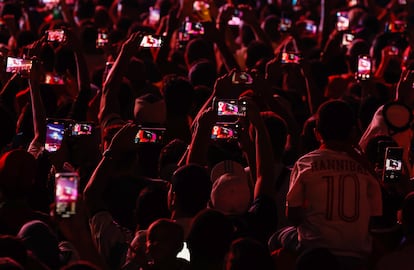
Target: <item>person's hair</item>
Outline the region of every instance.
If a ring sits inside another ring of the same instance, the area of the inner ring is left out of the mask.
[[[213,60],[215,64],[215,57],[214,48],[213,44],[205,39],[201,38],[197,38],[192,40],[187,44],[187,45],[185,49],[185,54],[184,52],[186,62],[188,66],[189,67],[190,67],[197,61],[201,59],[206,59]]]
[[[305,251],[297,258],[295,268],[297,270],[314,270],[312,269],[326,270],[339,269],[340,267],[339,263],[336,257],[326,248],[316,248],[310,249]]]
[[[99,268],[93,264],[87,261],[84,261],[80,260],[80,261],[73,262],[61,268],[61,270],[98,270]]]
[[[369,54],[370,49],[369,45],[365,40],[361,39],[355,39],[351,44],[348,50],[347,55],[347,59],[350,71],[354,73],[357,72],[358,62],[358,56],[362,54],[362,55],[366,55]]]
[[[255,36],[253,31],[251,27],[249,25],[243,24],[240,28],[239,32],[240,36],[241,42],[245,47],[248,47],[250,43],[254,41],[255,40]]]
[[[189,71],[189,80],[191,81],[192,85],[197,86],[201,85],[206,86],[212,89],[217,78],[217,72],[215,64],[209,60],[205,59],[200,59],[193,64]]]
[[[205,168],[199,165],[193,164],[188,164],[177,169],[174,173],[171,180],[172,186],[171,185],[172,190],[175,194],[175,205],[184,213],[190,217],[192,217],[202,210],[206,208],[209,200],[212,187],[210,176]]]
[[[158,185],[152,185],[148,186],[141,190],[137,198],[136,203],[135,215],[137,220],[137,229],[142,230],[148,228],[151,223],[160,218],[166,218],[170,216],[170,213],[168,207],[167,198],[168,190],[162,186]]]
[[[7,257],[4,257],[0,258],[0,270],[22,270],[24,269],[19,263],[12,259]]]
[[[252,238],[240,238],[233,241],[230,247],[230,249],[227,255],[226,266],[225,270],[248,270],[253,269],[270,270],[275,269],[274,264],[269,252],[266,247],[260,242]]]
[[[221,212],[211,209],[205,209],[198,214],[194,219],[187,241],[191,256],[191,262],[198,260],[204,262],[211,261],[209,262],[216,263],[221,261],[223,262],[232,240],[234,236],[234,232],[233,225],[229,219]]]
[[[288,132],[286,123],[280,116],[275,113],[270,111],[260,113],[268,131],[271,140],[272,148],[274,155],[279,158],[282,158],[284,152],[287,139]]]
[[[262,24],[263,31],[269,36],[272,41],[279,41],[281,37],[280,32],[278,29],[279,24],[280,20],[277,16],[272,14],[272,15],[267,16],[264,20]]]
[[[169,252],[175,257],[179,253],[183,246],[184,236],[184,229],[180,225],[169,219],[159,219],[155,221],[149,226],[147,234],[147,240],[150,241],[168,243],[171,249]]]
[[[181,116],[188,115],[192,107],[194,93],[194,89],[190,82],[187,78],[180,76],[172,75],[168,75],[163,78],[163,82],[162,93],[164,97],[166,103],[167,113],[176,115]]]
[[[169,166],[173,166],[178,167],[178,163],[181,159],[187,148],[187,144],[183,141],[179,139],[174,139],[162,148],[159,156],[158,165],[158,169],[159,175],[163,180],[170,181],[171,179],[172,173],[167,175],[166,174],[168,170]],[[162,177],[164,177],[169,177],[166,179]]]
[[[274,57],[273,49],[262,41],[252,41],[249,45],[247,49],[246,66],[249,68],[253,68],[261,59],[265,62],[269,61],[270,60]]]
[[[18,238],[14,236],[10,235],[0,235],[0,257],[7,257],[11,258],[17,262],[22,265],[26,265],[28,258],[27,250],[22,241]]]
[[[345,102],[340,100],[332,100],[326,102],[322,104],[318,110],[317,115],[316,127],[324,141],[337,140],[346,141],[349,137],[355,124],[355,118],[352,110],[349,105]]]

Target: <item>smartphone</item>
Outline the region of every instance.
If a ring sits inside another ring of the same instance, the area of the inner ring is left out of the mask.
[[[279,27],[278,27],[280,31],[285,32],[289,31],[291,29],[292,25],[292,20],[288,18],[281,18],[280,22]]]
[[[150,25],[155,25],[159,23],[160,19],[160,10],[154,7],[149,7],[149,10],[148,21]]]
[[[149,35],[145,35],[142,40],[140,44],[140,47],[149,48],[158,48],[162,46],[162,37],[160,36]]]
[[[387,183],[394,183],[399,181],[402,175],[403,161],[403,148],[401,147],[387,147],[385,153],[384,163],[383,174],[383,181]]]
[[[301,56],[296,53],[286,52],[282,52],[281,61],[282,64],[299,64],[300,62]]]
[[[348,30],[349,26],[349,23],[348,12],[342,11],[338,12],[337,13],[337,21],[336,25],[337,31],[344,31]]]
[[[52,42],[56,42],[60,43],[64,41],[65,39],[65,33],[63,29],[55,29],[53,30],[46,30],[47,37],[47,41]]]
[[[399,55],[399,51],[398,47],[394,46],[391,46],[389,51],[388,52],[389,55]]]
[[[79,177],[78,173],[74,172],[67,172],[63,173],[55,173],[55,202],[56,206],[55,210],[56,214],[63,218],[67,218],[72,216],[72,215],[76,214],[76,202],[78,198],[78,193]]]
[[[163,143],[164,141],[164,137],[166,129],[164,128],[156,128],[144,127],[140,127],[135,137],[134,142],[138,144],[151,143]]]
[[[204,35],[205,32],[203,24],[200,22],[185,22],[185,25],[184,32],[188,34],[189,35],[195,36],[199,36]]]
[[[358,58],[358,66],[357,68],[356,79],[361,80],[366,80],[370,79],[371,75],[371,67],[372,63],[371,62],[371,58],[367,55],[359,55]]]
[[[342,38],[342,46],[348,46],[352,43],[354,39],[354,35],[350,33],[343,33]]]
[[[60,0],[40,0],[41,4],[49,6],[53,6],[58,5]]]
[[[193,10],[196,11],[201,12],[205,10],[210,8],[210,6],[207,2],[203,1],[194,1],[193,6]]]
[[[247,84],[249,85],[253,83],[253,79],[251,75],[249,73],[241,71],[237,71],[233,73],[232,78],[232,83],[235,84]]]
[[[317,32],[317,27],[315,23],[311,22],[307,22],[305,28],[306,32],[310,34],[315,35]]]
[[[234,139],[238,139],[238,137],[239,125],[235,123],[221,122],[217,122],[213,127],[211,133],[211,139],[216,140],[223,140],[221,139],[227,140]]]
[[[45,150],[49,151],[50,152],[54,152],[60,149],[62,141],[64,137],[66,128],[66,122],[62,120],[48,120],[47,124],[46,125],[46,133]]]
[[[235,10],[234,8],[234,12],[231,19],[228,21],[228,25],[233,26],[240,26],[242,23],[241,16],[241,12],[240,10],[236,8]]]
[[[219,100],[215,100],[214,108],[217,108],[217,115],[220,116],[245,116],[247,111],[247,102],[245,101],[241,101],[237,99],[217,99]]]
[[[395,21],[391,22],[389,22],[386,26],[386,30],[387,32],[396,33],[401,33],[406,31],[407,26],[406,22],[398,20]]]
[[[65,83],[64,77],[65,76],[54,73],[47,72],[45,75],[45,79],[44,83],[46,84],[55,85],[64,85]]]
[[[29,74],[32,66],[32,60],[15,57],[7,57],[6,68],[6,72],[14,73]]]
[[[377,158],[376,163],[378,167],[383,168],[384,163],[384,159],[387,147],[393,147],[398,146],[394,141],[388,140],[380,140],[377,145]]]
[[[76,136],[91,135],[93,130],[93,123],[83,122],[76,123],[78,122],[74,123],[73,122],[70,126],[70,135],[72,136]]]
[[[406,5],[407,3],[407,1],[405,0],[399,0],[398,3],[400,5]]]
[[[193,11],[196,12],[201,21],[205,21],[204,22],[208,21],[212,21],[212,18],[210,12],[210,6],[207,2],[203,1],[194,1],[193,6]]]
[[[358,0],[348,0],[348,7],[352,7],[358,5]]]
[[[105,46],[108,42],[108,33],[107,29],[98,29],[98,33],[96,41],[96,46],[97,48],[101,48]]]

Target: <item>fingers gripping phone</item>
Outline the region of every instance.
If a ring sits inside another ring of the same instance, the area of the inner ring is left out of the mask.
[[[215,109],[216,108],[217,112],[217,116],[245,116],[247,111],[247,102],[245,101],[240,101],[237,99],[216,99],[213,105]]]
[[[236,123],[218,122],[213,127],[211,133],[211,139],[216,140],[234,140],[238,139],[239,127],[240,126]]]
[[[371,67],[372,63],[371,62],[371,58],[367,55],[359,55],[358,58],[358,67],[356,75],[356,79],[361,80],[366,80],[370,79],[371,75]]]
[[[78,173],[74,172],[69,172],[65,173],[55,173],[55,202],[56,206],[55,210],[56,214],[63,218],[67,218],[75,214],[76,214],[76,202],[78,198],[78,191],[79,177]]]
[[[383,177],[383,181],[386,183],[395,183],[399,181],[402,175],[403,163],[403,148],[401,147],[387,147],[386,149],[384,161]]]
[[[166,130],[165,128],[156,128],[144,127],[140,127],[135,137],[134,142],[138,144],[157,143],[163,143],[164,139],[164,135]]]

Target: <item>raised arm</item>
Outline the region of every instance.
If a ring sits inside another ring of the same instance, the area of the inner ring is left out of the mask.
[[[80,41],[73,31],[68,29],[66,32],[67,40],[67,46],[73,50],[75,57],[76,64],[77,68],[77,82],[79,91],[70,113],[69,118],[80,121],[85,121],[88,108],[88,104],[91,98],[91,89],[89,77],[89,73],[85,58],[81,49]]]
[[[34,137],[29,147],[28,151],[36,157],[42,150],[46,140],[46,115],[45,111],[40,94],[40,80],[42,72],[41,67],[42,69],[40,61],[34,60],[32,66],[29,78],[29,83],[31,100],[33,121]]]
[[[253,101],[246,99],[248,101],[248,105],[247,116],[251,123],[254,128],[255,134],[256,160],[256,181],[254,193],[254,199],[264,196],[271,198],[275,198],[275,185],[274,168],[273,170],[274,163],[274,159],[269,135],[267,129],[263,120],[260,115],[259,109]]]
[[[122,46],[120,52],[103,85],[103,89],[101,99],[100,107],[100,111],[98,117],[101,124],[102,128],[114,117],[120,118],[120,110],[121,112],[120,104],[118,98],[122,79],[128,68],[129,61],[133,55],[137,50],[139,43],[142,38],[140,33],[133,33],[129,38]]]

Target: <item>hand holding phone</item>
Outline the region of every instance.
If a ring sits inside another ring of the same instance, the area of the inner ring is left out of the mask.
[[[245,116],[247,111],[247,103],[246,101],[242,101],[235,99],[215,99],[214,101],[214,105],[213,105],[217,112],[217,116]]]
[[[32,67],[32,60],[15,57],[7,57],[6,70],[6,72],[15,73],[19,73],[23,75],[27,75],[29,74]]]
[[[46,30],[47,41],[50,42],[54,42],[61,43],[66,40],[65,31],[62,29],[54,29],[52,30]]]
[[[281,63],[284,64],[299,64],[301,59],[300,55],[296,53],[288,52],[282,52],[281,59]]]
[[[163,41],[161,36],[147,35],[145,35],[142,40],[140,44],[140,47],[149,48],[158,48],[162,46],[162,41]]]
[[[232,78],[232,83],[235,84],[244,84],[249,85],[253,83],[253,78],[249,73],[242,71],[237,71],[233,73]]]
[[[349,26],[349,23],[348,12],[340,11],[342,12],[337,12],[337,21],[336,25],[337,31],[344,31],[348,30]]]
[[[105,29],[98,29],[98,33],[96,43],[96,47],[98,48],[102,48],[109,42],[108,37],[108,31]]]
[[[383,177],[383,181],[387,183],[395,183],[399,181],[401,179],[403,166],[403,148],[401,147],[388,147],[387,146],[384,160]]]
[[[371,75],[371,67],[372,63],[371,62],[371,58],[367,55],[359,55],[358,58],[358,67],[356,75],[356,79],[361,80],[366,80],[370,79]]]
[[[78,198],[78,193],[79,177],[78,173],[74,172],[67,172],[63,173],[55,173],[55,203],[56,207],[55,210],[56,214],[63,218],[67,218],[72,216],[72,215],[76,214],[76,202]]]
[[[156,128],[144,127],[140,127],[137,133],[136,134],[134,141],[137,144],[158,143],[163,143],[164,141],[165,128]]]
[[[217,122],[213,127],[211,133],[211,139],[216,140],[234,140],[238,139],[239,127],[239,125],[235,123],[221,122]]]

